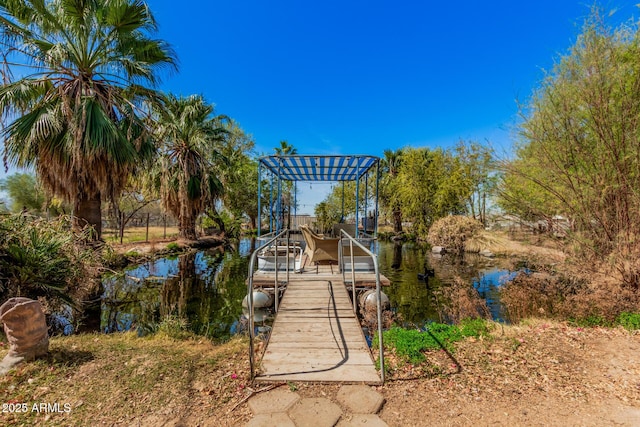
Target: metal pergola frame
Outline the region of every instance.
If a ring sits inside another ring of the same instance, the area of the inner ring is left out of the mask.
[[[273,216],[270,212],[270,232],[279,232],[283,229],[282,181],[293,182],[296,190],[298,182],[341,182],[356,181],[356,210],[355,214],[356,232],[355,238],[359,237],[359,197],[360,181],[364,175],[365,181],[365,199],[364,214],[366,231],[366,220],[368,193],[368,173],[375,165],[376,169],[376,187],[374,218],[374,237],[377,237],[379,210],[378,200],[379,190],[379,177],[380,157],[365,155],[273,155],[260,157],[258,165],[258,238],[261,234],[262,214],[261,210],[262,190],[262,178],[263,172],[271,174],[270,200],[269,205],[271,213],[273,208],[273,179],[277,179],[276,213],[277,211],[275,231],[273,225]],[[343,192],[343,217],[344,215],[344,190]],[[296,210],[297,199],[293,203]]]

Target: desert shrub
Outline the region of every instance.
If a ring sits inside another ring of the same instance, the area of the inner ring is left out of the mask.
[[[83,299],[93,291],[94,283],[91,279],[94,275],[94,269],[97,265],[97,257],[91,249],[75,244],[74,237],[67,217],[49,221],[22,215],[13,215],[0,218],[0,302],[12,297],[20,296],[41,300],[47,309],[56,310],[62,303],[78,307]]]
[[[557,310],[557,308],[562,301],[565,293],[557,277],[544,273],[539,273],[529,274],[521,271],[513,280],[505,284],[500,291],[500,298],[504,308],[506,316],[510,321],[516,323],[526,318],[533,317],[552,317]]]
[[[451,252],[462,253],[464,250],[466,240],[471,237],[483,228],[482,224],[478,221],[472,218],[464,216],[447,216],[434,222],[429,231],[427,239],[432,246],[442,246]]]
[[[441,320],[450,323],[456,323],[460,322],[464,319],[491,319],[491,314],[485,300],[480,296],[477,290],[470,284],[459,277],[455,277],[451,284],[443,285],[436,291],[439,301],[439,313]]]
[[[567,320],[574,324],[582,326],[607,326],[615,324],[622,312],[638,312],[640,305],[640,297],[637,292],[621,284],[588,284],[584,280],[568,278],[558,274],[540,273],[527,274],[520,273],[510,282],[504,285],[500,291],[501,299],[506,312],[506,317],[513,323],[529,317],[543,317]]]
[[[625,245],[621,243],[616,245],[616,249],[611,252],[607,258],[607,263],[612,269],[612,275],[625,287],[635,290],[640,290],[640,239],[633,237],[628,239]]]

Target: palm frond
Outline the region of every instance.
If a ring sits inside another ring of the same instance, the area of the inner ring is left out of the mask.
[[[2,130],[6,141],[5,156],[10,162],[34,165],[48,189],[70,201],[77,201],[91,194],[115,194],[126,181],[129,174],[154,152],[150,144],[147,125],[143,122],[149,114],[149,104],[157,102],[159,95],[151,89],[157,84],[159,71],[164,67],[176,68],[176,55],[167,43],[151,37],[158,27],[146,4],[139,0],[0,0],[0,45],[3,49],[4,74],[5,83],[0,89],[0,109],[7,126]],[[13,68],[25,64],[27,72],[12,73]]]

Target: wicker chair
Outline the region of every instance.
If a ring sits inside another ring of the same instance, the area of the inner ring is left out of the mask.
[[[316,266],[320,263],[328,264],[330,265],[338,263],[338,246],[340,239],[338,238],[328,238],[313,232],[307,225],[299,226],[306,244],[306,247],[304,253],[306,255],[303,267],[307,262],[316,264]]]

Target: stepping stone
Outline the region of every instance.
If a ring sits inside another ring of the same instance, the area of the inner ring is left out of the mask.
[[[337,425],[337,427],[364,427],[362,426],[371,427],[388,427],[388,424],[381,419],[378,415],[372,414],[357,414],[352,416],[348,419],[342,419]]]
[[[248,400],[248,405],[254,415],[261,414],[267,414],[280,412],[284,413],[293,405],[300,400],[300,396],[296,393],[282,387],[258,394],[252,397]]]
[[[291,420],[287,414],[280,411],[279,413],[261,414],[258,415],[248,422],[245,427],[296,427],[295,423]]]
[[[334,427],[342,415],[342,411],[340,407],[326,398],[306,398],[301,400],[289,410],[289,415],[294,422],[299,426],[312,427]]]
[[[364,385],[344,385],[339,389],[337,396],[338,401],[348,408],[352,413],[365,414],[375,414],[380,411],[384,403],[384,397],[379,393],[368,386]]]

